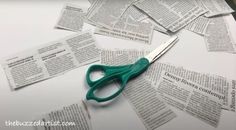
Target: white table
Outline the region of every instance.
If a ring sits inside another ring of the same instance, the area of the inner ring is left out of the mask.
[[[63,0],[52,1],[42,0],[1,0],[0,5],[0,58],[41,45],[64,37],[74,33],[67,31],[54,29],[57,20],[60,12],[65,2],[72,3],[77,3],[82,6],[90,6],[86,0],[77,0],[73,1]],[[32,127],[5,127],[5,121],[13,121],[17,120],[22,121],[31,121],[34,117],[46,112],[62,107],[62,106],[72,104],[84,98],[86,91],[84,75],[88,66],[84,66],[58,77],[35,84],[13,92],[11,91],[4,72],[2,68],[0,70],[0,130],[32,130]],[[203,37],[188,31],[183,30],[179,35],[180,40],[176,46],[168,53],[159,60],[162,62],[168,62],[178,66],[182,66],[195,71],[221,75],[229,78],[236,79],[236,54],[207,52]],[[107,107],[89,107],[92,118],[93,130],[145,130],[145,128],[125,98],[120,96],[119,100]],[[236,113],[223,111],[220,121],[219,126],[215,128],[183,112],[173,108],[178,117],[157,129],[162,130],[195,130],[200,129],[209,130],[221,129],[236,130]],[[155,32],[153,38],[152,45],[147,45],[140,43],[108,37],[96,35],[97,43],[103,48],[114,48],[149,49],[153,49],[168,39],[169,37],[161,33]],[[236,39],[236,23],[230,15],[228,21]],[[93,27],[86,24],[84,30],[93,29]]]

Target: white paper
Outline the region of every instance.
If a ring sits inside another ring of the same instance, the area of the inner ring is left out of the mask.
[[[45,80],[65,73],[66,72],[84,65],[98,61],[100,58],[100,51],[96,44],[95,38],[93,36],[90,32],[84,32],[78,33],[67,37],[63,39],[58,40],[36,48],[32,49],[10,56],[2,60],[2,66],[4,69],[8,80],[10,85],[13,90]]]
[[[206,35],[206,30],[210,22],[210,19],[208,18],[206,18],[202,16],[199,17],[186,26],[185,29],[189,30],[190,31],[194,32],[200,35],[204,35],[202,36]]]
[[[122,15],[126,10],[135,0],[96,0],[96,1],[92,3],[91,7],[90,7],[88,12],[87,15],[88,20],[89,20],[97,25],[99,25],[106,28],[113,28]]]
[[[235,53],[236,53],[236,41],[233,40],[232,35],[230,31],[227,23],[224,18],[225,17],[215,17],[210,19],[210,23],[207,28],[206,34],[205,37],[204,36],[208,51],[224,52]]]
[[[163,72],[162,72],[160,80],[157,86],[156,85],[157,92],[161,94],[162,98],[169,104],[205,122],[215,127],[218,125],[221,113],[222,100],[217,97],[217,95],[221,95],[211,91],[211,90],[200,85],[194,83],[188,80],[175,75],[165,71]],[[211,94],[210,94],[208,93],[212,92]],[[215,95],[212,94],[213,92]]]
[[[203,8],[204,8],[209,11],[205,14],[203,14],[207,17],[211,17],[219,15],[221,15],[229,14],[235,11],[231,9],[229,5],[224,1],[226,0],[195,0],[197,4]]]
[[[87,108],[84,103],[76,103],[68,106],[64,106],[62,109],[54,110],[37,118],[35,121],[40,121],[45,123],[45,125],[46,126],[35,126],[35,129],[38,130],[92,130],[92,127],[89,114]],[[48,122],[52,123],[55,122],[59,122],[59,125],[47,125],[46,123]],[[63,125],[63,123],[70,123],[70,125],[66,126],[67,125]]]
[[[194,1],[190,0],[166,0],[168,1],[162,0],[140,0],[134,5],[136,6],[147,14],[153,19],[168,30],[175,32],[179,30],[201,15],[205,13],[206,11],[200,7],[196,5]]]
[[[77,31],[81,31],[83,27],[85,17],[87,10],[84,8],[80,7],[76,5],[68,4],[66,4],[63,8],[60,15],[59,19],[55,27],[60,29],[64,29],[77,32]]]

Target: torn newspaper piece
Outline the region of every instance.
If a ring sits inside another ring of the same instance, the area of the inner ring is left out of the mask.
[[[184,28],[188,30],[196,33],[203,36],[206,34],[206,30],[210,22],[210,19],[208,18],[206,18],[202,16],[199,17],[186,26],[186,27]]]
[[[142,10],[148,15],[161,25],[167,29],[173,32],[175,32],[179,30],[201,15],[205,13],[206,11],[200,7],[196,5],[194,1],[192,0],[171,0],[166,1],[162,0],[141,0],[134,4],[138,7],[138,8]]]
[[[95,30],[95,34],[98,34],[108,36],[125,39],[139,42],[149,44],[151,44],[151,42],[153,34],[153,25],[149,22],[143,22],[134,20],[130,14],[132,11],[128,11],[133,9],[132,8],[128,8],[127,10],[117,22],[112,29],[102,28],[98,28]]]
[[[99,25],[106,28],[112,29],[117,22],[120,18],[122,15],[126,10],[135,0],[96,0],[95,3],[94,1],[88,11],[87,16],[88,20],[89,20],[97,25]]]
[[[223,109],[225,109],[231,111],[236,112],[236,99],[235,95],[236,91],[236,81],[221,76],[213,75],[202,73],[197,72],[186,69],[163,63],[155,62],[148,69],[144,74],[147,78],[154,86],[158,84],[162,72],[165,71],[172,73],[183,78],[191,81],[204,87],[208,88],[213,91],[224,95],[225,96],[221,97],[223,100]],[[103,50],[101,53],[101,62],[102,64],[111,65],[123,65],[133,63],[138,59],[142,57],[146,54],[148,54],[149,53],[144,51],[130,50]]]
[[[40,122],[40,124],[39,126],[35,126],[36,130],[77,130],[92,130],[92,127],[89,114],[87,108],[84,103],[77,103],[67,106],[66,106],[61,109],[52,111],[39,117],[33,122]]]
[[[158,85],[156,87],[157,91],[167,103],[201,120],[215,127],[218,125],[221,113],[221,108],[222,104],[221,95],[217,93],[213,92],[207,88],[194,83],[188,80],[175,75],[164,71],[161,75],[161,78]]]
[[[45,80],[62,74],[68,71],[90,63],[98,61],[100,58],[100,51],[93,36],[91,32],[82,32],[65,38],[60,40],[58,40],[42,46],[22,52],[18,54],[10,56],[2,61],[2,66],[4,69],[10,85],[13,90]]]
[[[203,14],[207,17],[211,17],[219,15],[221,15],[229,14],[235,11],[232,9],[231,8],[225,1],[226,0],[195,0],[198,5],[203,8],[207,10],[208,12],[205,14]]]
[[[59,19],[55,27],[60,29],[64,29],[77,32],[77,31],[81,31],[83,27],[84,23],[84,20],[86,16],[87,9],[80,7],[76,5],[66,4],[63,8],[60,15]]]
[[[208,51],[214,51],[223,52],[236,53],[236,41],[233,40],[232,35],[230,31],[227,23],[224,18],[225,17],[215,17],[210,19],[210,23],[207,28],[206,34],[205,37],[204,36]]]
[[[130,103],[140,119],[148,130],[155,130],[162,125],[168,122],[177,116],[175,114],[162,100],[161,97],[157,95],[157,93],[151,83],[146,81],[143,76],[140,76],[135,79],[129,82],[128,82],[127,86],[123,92],[123,93]]]

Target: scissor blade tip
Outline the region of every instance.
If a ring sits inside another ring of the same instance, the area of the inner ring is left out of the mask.
[[[173,41],[178,40],[178,36],[174,35],[176,36],[172,36],[172,39],[175,40]]]
[[[175,44],[179,39],[178,36],[173,36],[169,42],[167,43],[171,44]]]
[[[174,35],[176,36],[172,36],[169,41],[168,41],[157,48],[148,55],[145,57],[150,61],[148,62],[152,63],[162,56],[164,54],[173,47],[178,40],[178,36]]]

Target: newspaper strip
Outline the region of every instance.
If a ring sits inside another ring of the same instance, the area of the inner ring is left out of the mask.
[[[60,15],[59,19],[55,27],[60,29],[64,29],[77,32],[78,31],[82,31],[82,30],[84,23],[84,18],[85,20],[87,10],[84,8],[80,7],[76,5],[66,4],[63,8]]]
[[[55,41],[45,45],[19,53],[15,55],[10,56],[2,61],[2,66],[4,69],[10,85],[13,90],[39,82],[56,76],[61,75],[66,72],[84,65],[98,61],[100,58],[100,51],[93,36],[91,32],[81,32],[65,38],[60,40]]]
[[[147,23],[139,22],[135,21],[130,18],[127,18],[127,21],[120,21],[114,28],[110,30],[111,29],[101,28],[96,28],[94,33],[97,34],[102,35],[109,36],[117,38],[119,38],[127,40],[136,41],[141,43],[150,44],[151,44],[151,42],[153,34],[153,27],[151,23]],[[133,24],[128,24],[131,23]]]
[[[132,8],[128,8],[122,16],[117,22],[112,29],[103,28],[99,28],[95,29],[95,34],[97,34],[119,38],[135,41],[148,44],[152,44],[151,43],[153,32],[153,25],[149,22],[144,22],[133,20],[132,15],[131,17],[130,12],[132,12]]]
[[[157,22],[168,30],[175,32],[179,30],[201,15],[205,13],[206,11],[200,7],[196,5],[194,1],[190,0],[171,0],[166,1],[162,0],[141,0],[134,4],[138,7],[138,8],[142,10],[151,17]]]
[[[225,0],[195,0],[198,5],[203,8],[207,10],[208,11],[205,15],[204,13],[204,16],[209,17],[211,17],[219,15],[224,15],[229,14],[235,11],[232,9],[231,8],[226,2]]]
[[[203,36],[206,34],[206,30],[210,22],[210,19],[208,18],[206,18],[202,16],[199,17],[195,20],[193,21],[184,28],[188,30],[196,33]]]
[[[177,116],[176,115],[170,108],[167,107],[167,106],[158,95],[151,83],[146,81],[142,76],[140,76],[135,79],[129,82],[128,83],[123,93],[125,97],[126,97],[133,108],[136,112],[140,119],[148,130],[155,130],[162,125],[168,122]]]
[[[210,23],[207,28],[206,34],[204,38],[207,46],[208,51],[214,51],[223,52],[236,53],[236,41],[233,40],[232,35],[230,31],[227,23],[224,18],[225,17],[217,17],[209,19],[211,20]]]
[[[220,99],[221,95],[214,92],[213,92],[205,87],[201,86],[190,81],[175,75],[164,71],[161,75],[161,78],[158,85],[156,87],[157,91],[167,103],[201,120],[215,127],[218,125],[221,113],[222,100]],[[212,92],[213,93],[208,93],[208,92]]]
[[[39,117],[34,121],[40,121],[41,123],[41,125],[39,126],[35,126],[35,129],[38,130],[92,130],[92,124],[91,126],[90,116],[88,112],[87,108],[84,103],[77,103],[67,106],[63,107],[62,109],[55,110],[43,115]],[[54,123],[56,124],[51,124]]]
[[[96,24],[97,25],[107,28],[112,29],[117,22],[118,22],[120,18],[126,10],[135,0],[119,0],[121,1],[115,0],[96,0],[95,3],[94,1],[88,11],[87,15],[87,19]]]
[[[225,109],[231,111],[236,112],[236,99],[235,95],[236,91],[236,80],[227,79],[227,78],[215,75],[206,74],[192,71],[181,67],[177,67],[172,65],[167,64],[158,62],[154,62],[148,69],[144,74],[147,78],[147,80],[151,82],[155,87],[158,83],[162,72],[165,71],[169,72],[188,80],[207,88],[208,88],[214,92],[225,95],[224,96],[220,98],[223,100],[223,109]],[[148,54],[148,52],[147,51],[127,50],[103,50],[101,53],[101,62],[102,64],[111,65],[122,65],[134,63],[138,59],[142,57],[146,54]]]

